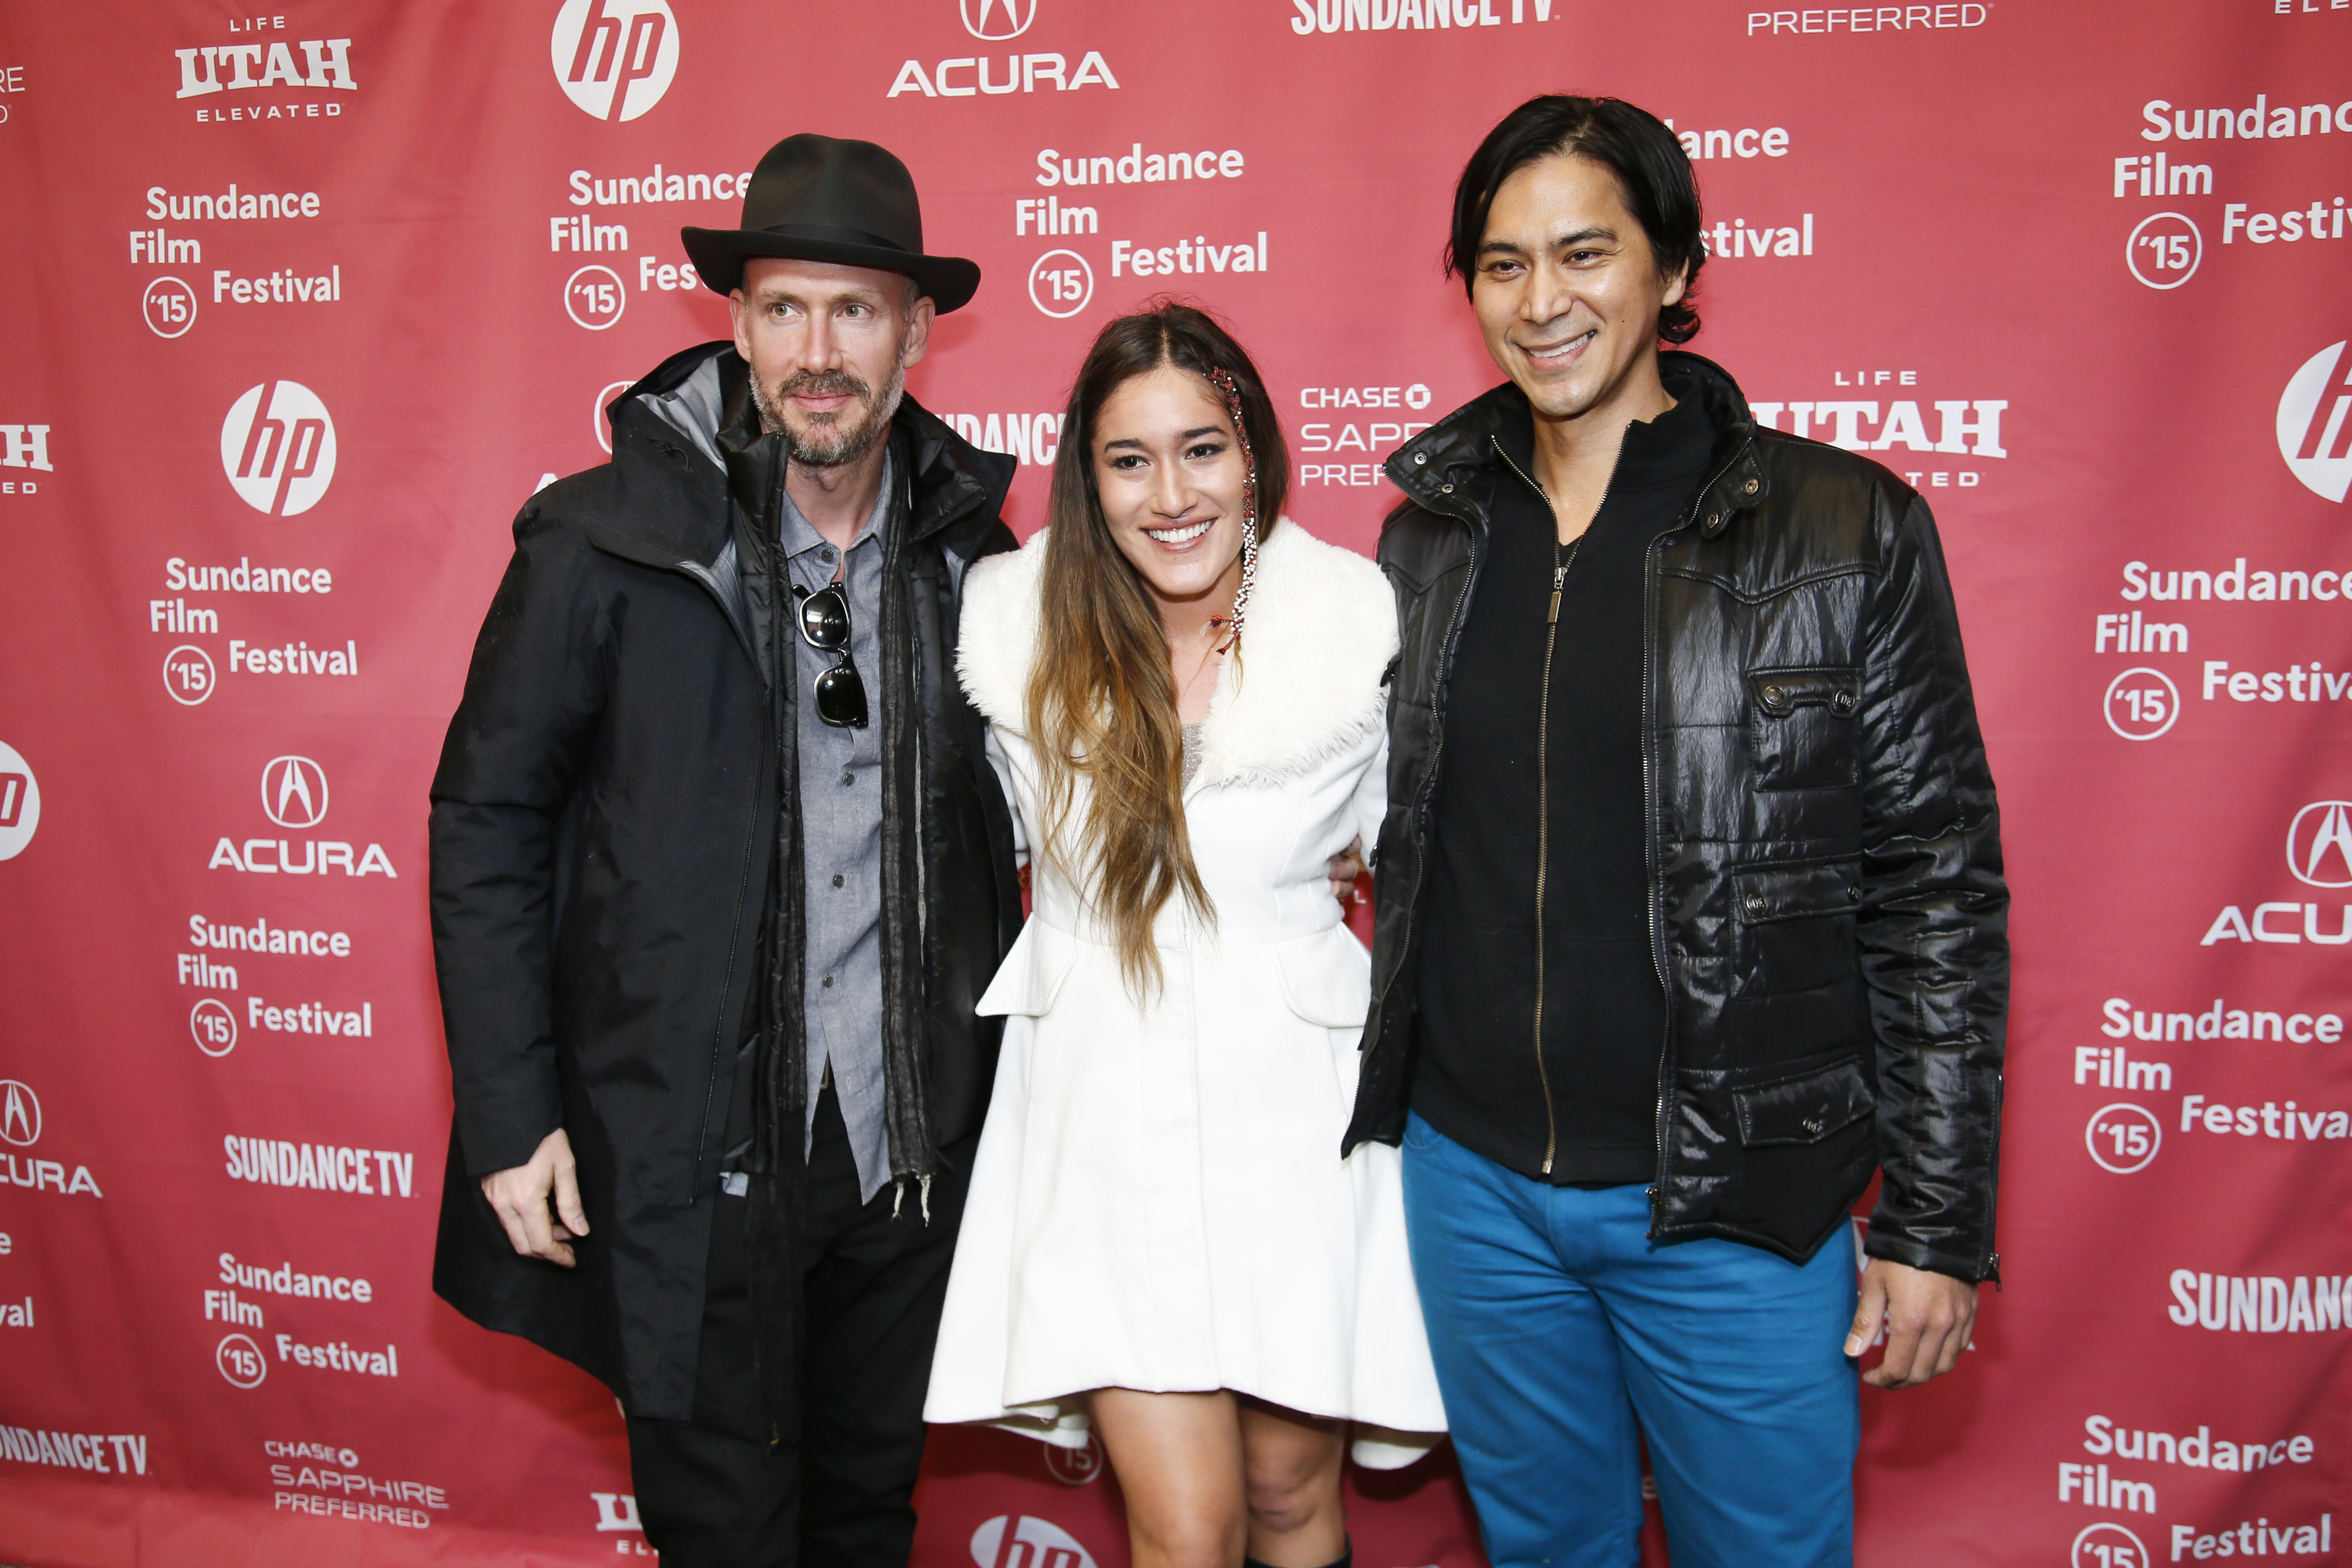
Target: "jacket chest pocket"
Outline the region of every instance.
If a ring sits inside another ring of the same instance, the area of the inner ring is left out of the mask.
[[[1786,994],[1853,980],[1856,973],[1855,924],[1863,892],[1859,862],[1845,861],[1796,865],[1769,865],[1733,868],[1729,879],[1738,931],[1738,973],[1742,995]]]
[[[1852,667],[1792,667],[1752,670],[1748,677],[1750,702],[1749,733],[1756,789],[1767,791],[1851,787],[1858,783],[1859,746],[1857,717],[1861,696],[1861,670]]]

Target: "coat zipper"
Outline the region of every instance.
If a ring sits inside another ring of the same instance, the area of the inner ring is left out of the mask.
[[[1538,837],[1535,885],[1536,982],[1532,1020],[1533,1050],[1546,1113],[1547,1139],[1539,1173],[1549,1176],[1558,1155],[1557,1114],[1544,1050],[1543,1022],[1546,995],[1547,927],[1545,910],[1549,860],[1549,801],[1548,770],[1549,701],[1559,605],[1566,573],[1573,564],[1584,535],[1570,542],[1564,560],[1555,532],[1555,564],[1549,608],[1539,699],[1538,750]],[[1493,437],[1489,438],[1499,457],[1550,506],[1549,494],[1517,465]],[[1613,487],[1614,467],[1593,515],[1595,522]]]

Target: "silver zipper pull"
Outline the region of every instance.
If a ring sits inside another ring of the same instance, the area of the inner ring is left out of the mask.
[[[1547,619],[1548,625],[1556,625],[1566,569],[1565,564],[1556,564],[1553,585]]]

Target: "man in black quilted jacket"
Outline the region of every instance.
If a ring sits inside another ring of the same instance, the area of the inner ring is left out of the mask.
[[[1671,129],[1622,100],[1540,97],[1506,116],[1472,157],[1458,186],[1450,257],[1506,382],[1420,435],[1387,463],[1406,499],[1385,524],[1379,555],[1398,594],[1402,642],[1391,706],[1389,807],[1379,842],[1374,998],[1349,1142],[1402,1141],[1413,1258],[1454,1435],[1496,1567],[1622,1568],[1637,1562],[1645,1443],[1676,1567],[1818,1568],[1852,1563],[1857,1380],[1903,1388],[1948,1372],[1969,1342],[1979,1281],[1998,1276],[1993,1226],[2008,963],[1998,816],[1937,531],[1921,497],[1864,457],[1758,424],[1730,375],[1697,355],[1660,350],[1697,331],[1690,290],[1706,257],[1692,169]],[[1851,1209],[1880,1173],[1858,1289]]]

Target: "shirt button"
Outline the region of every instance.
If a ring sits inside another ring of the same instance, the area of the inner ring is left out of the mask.
[[[852,786],[855,782],[855,777],[853,773],[845,772],[841,776],[840,782],[843,786]]]
[[[830,563],[835,560],[835,551],[831,545],[820,547],[819,555],[821,560]]]
[[[834,984],[834,977],[828,974],[821,979],[821,988],[831,988]]]
[[[845,877],[841,874],[835,874],[831,878],[832,885],[835,888],[842,888],[845,884]]]

